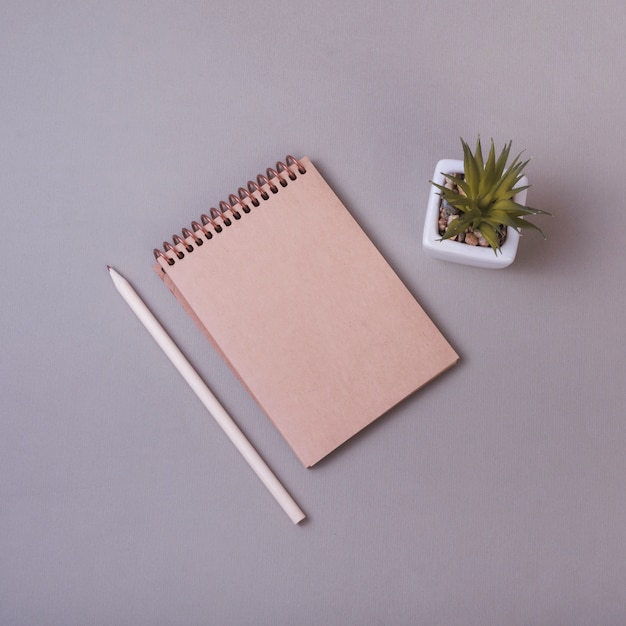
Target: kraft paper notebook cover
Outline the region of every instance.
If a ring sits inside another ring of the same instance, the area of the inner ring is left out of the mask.
[[[156,252],[156,271],[259,404],[305,466],[309,468],[421,386],[454,364],[458,356],[315,168],[308,158],[297,160],[290,156],[246,186],[215,207]]]

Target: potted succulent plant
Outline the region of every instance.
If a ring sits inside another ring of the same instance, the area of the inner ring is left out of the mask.
[[[507,168],[511,142],[507,143],[496,158],[493,140],[486,160],[483,159],[482,149],[479,136],[474,153],[462,138],[464,160],[444,159],[437,163],[431,187],[423,236],[423,246],[428,253],[439,259],[481,267],[502,268],[511,264],[515,258],[521,229],[534,229],[543,234],[537,226],[525,219],[529,215],[550,214],[544,211],[525,206],[528,181],[523,171],[529,161],[521,161],[519,154]]]

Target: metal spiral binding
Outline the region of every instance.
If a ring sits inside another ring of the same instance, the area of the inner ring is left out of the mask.
[[[182,228],[182,235],[172,235],[172,242],[162,242],[163,250],[154,248],[154,256],[157,261],[161,260],[170,265],[174,265],[177,259],[183,259],[187,253],[191,253],[206,240],[210,240],[214,235],[223,232],[223,227],[229,227],[233,223],[230,216],[236,220],[241,219],[242,213],[246,214],[266,201],[274,194],[279,193],[280,187],[286,187],[290,181],[295,181],[298,177],[291,167],[295,165],[299,174],[306,174],[306,169],[295,157],[288,155],[284,162],[278,161],[275,168],[267,168],[266,175],[258,174],[256,181],[249,180],[246,188],[240,187],[236,194],[230,194],[227,201],[220,201],[217,208],[211,207],[208,214],[200,215],[200,221],[191,221],[191,231],[187,228]]]

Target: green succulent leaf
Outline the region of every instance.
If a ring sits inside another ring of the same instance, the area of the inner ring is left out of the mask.
[[[479,229],[484,238],[489,244],[493,250],[497,252],[500,248],[497,231],[493,226],[483,221]]]
[[[532,223],[527,220],[520,218],[516,217],[512,218],[518,231],[524,229],[530,229],[534,230],[538,232],[545,238],[546,238],[543,232],[539,227]]]
[[[474,154],[474,158],[479,169],[480,170],[484,169],[484,164],[480,139],[480,134],[478,137]]]
[[[511,140],[508,145],[505,146],[495,162],[495,166],[496,178],[499,179],[501,178],[508,160],[510,150],[512,143]],[[492,144],[493,146],[493,139]]]
[[[491,212],[499,215],[503,212],[509,215],[517,216],[543,214],[550,215],[549,213],[520,204],[511,199],[507,199],[505,200],[500,200],[494,203]]]
[[[471,225],[471,219],[466,215],[457,218],[451,221],[441,239],[448,239],[455,236],[465,232]]]
[[[468,196],[460,194],[441,185],[430,181],[432,184],[440,190],[440,196],[450,204],[463,212],[470,210],[474,205],[474,200]]]
[[[464,154],[464,168],[465,180],[469,190],[464,190],[468,195],[476,195],[478,191],[480,182],[481,171],[474,157],[468,144],[461,138]]]
[[[507,213],[503,211],[497,212],[494,211],[491,216],[483,219],[483,222],[491,225],[496,228],[503,225],[506,226],[516,227],[513,218],[514,216]]]
[[[495,164],[495,152],[494,145],[492,140],[486,164],[485,164],[483,176],[479,188],[479,193],[484,196],[488,191],[494,187],[498,179]]]

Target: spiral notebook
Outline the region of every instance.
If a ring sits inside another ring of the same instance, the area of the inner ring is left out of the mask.
[[[216,205],[155,252],[156,271],[280,432],[305,467],[311,467],[409,395],[454,364],[459,357],[306,156],[298,160],[290,156]]]

